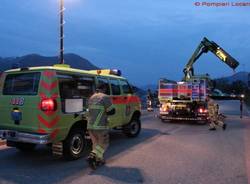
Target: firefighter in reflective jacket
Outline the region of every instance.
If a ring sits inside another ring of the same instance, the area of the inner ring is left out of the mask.
[[[224,118],[226,117],[222,114],[219,114],[219,105],[212,100],[212,99],[208,97],[208,115],[210,123],[210,127],[209,130],[216,130],[216,126],[220,126],[225,130],[227,125],[224,122]]]
[[[148,89],[147,96],[147,110],[149,111],[153,111],[154,110],[153,107],[153,95],[150,89]]]
[[[87,159],[91,168],[95,170],[98,165],[103,165],[105,162],[103,157],[104,153],[109,145],[109,133],[108,120],[108,116],[111,115],[115,114],[115,109],[113,108],[111,100],[109,96],[105,94],[107,91],[107,87],[104,83],[103,85],[98,85],[96,91],[90,98],[88,102],[89,107],[88,124],[87,126],[88,130],[92,143],[92,150],[89,155]]]

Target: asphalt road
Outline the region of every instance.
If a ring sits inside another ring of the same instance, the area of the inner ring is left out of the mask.
[[[226,121],[229,127],[225,132],[220,129],[212,132],[208,130],[208,125],[200,125],[192,123],[163,123],[155,117],[155,113],[150,113],[144,112],[142,119],[142,131],[139,137],[131,139],[126,137],[120,132],[111,132],[111,144],[106,155],[107,160],[107,164],[94,171],[88,168],[84,158],[71,162],[67,162],[61,159],[56,159],[52,157],[47,147],[39,147],[37,151],[33,153],[21,153],[15,149],[4,146],[0,146],[0,183],[9,184],[15,183],[42,184],[66,183],[78,184],[133,183],[152,183],[175,184],[247,184],[250,177],[250,118],[248,113],[245,109],[243,119],[239,119],[239,102],[229,101],[225,102],[220,102],[221,106],[221,111],[227,115]]]

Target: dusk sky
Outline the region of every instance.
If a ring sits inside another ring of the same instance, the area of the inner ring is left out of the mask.
[[[236,71],[250,71],[250,7],[196,7],[193,0],[107,0],[103,1],[97,0],[65,0],[65,5],[66,9],[65,14],[65,53],[75,53],[87,59],[97,66],[105,68],[116,68],[121,69],[124,75],[133,83],[141,86],[145,84],[154,84],[161,77],[177,80],[181,79],[183,75],[182,70],[196,48],[204,36],[214,41],[227,51],[241,63]],[[28,54],[35,53],[46,56],[53,56],[58,55],[59,13],[59,0],[1,0],[0,13],[0,57],[5,57],[20,56]],[[196,73],[208,73],[213,77],[220,77],[230,75],[234,72],[228,66],[222,63],[213,55],[210,53],[202,56],[195,66]]]

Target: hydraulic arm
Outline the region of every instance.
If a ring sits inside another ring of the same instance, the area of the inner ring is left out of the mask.
[[[184,81],[188,80],[189,79],[194,75],[194,71],[193,67],[194,63],[198,60],[203,53],[207,53],[209,51],[216,55],[222,62],[226,63],[229,67],[233,69],[233,70],[238,67],[239,63],[239,62],[230,55],[218,45],[214,42],[213,41],[209,41],[205,36],[193,54],[191,58],[190,58],[183,71],[185,76],[184,77]]]

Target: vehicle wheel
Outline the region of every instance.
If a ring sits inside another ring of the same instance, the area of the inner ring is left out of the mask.
[[[26,152],[33,151],[35,149],[36,145],[37,144],[27,143],[23,143],[17,142],[16,144],[15,142],[15,146],[19,151]]]
[[[132,119],[130,123],[129,124],[124,126],[123,129],[124,134],[129,137],[134,137],[138,136],[141,130],[141,124],[140,119],[136,118],[138,119]]]
[[[63,144],[63,155],[66,160],[75,160],[81,157],[83,152],[86,147],[86,142],[83,130],[75,128],[71,130],[68,136],[64,141]]]

